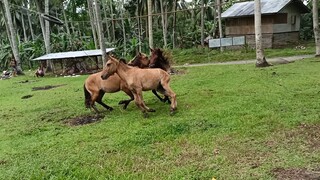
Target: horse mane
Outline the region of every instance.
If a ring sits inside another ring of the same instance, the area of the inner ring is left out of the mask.
[[[125,63],[123,64],[127,64],[126,60],[124,58],[120,58],[119,61],[120,62]]]
[[[128,65],[133,66],[135,66],[139,63],[136,63],[140,61],[137,61],[138,55],[137,53],[136,57],[135,55],[133,59],[129,61]]]
[[[170,61],[171,57],[168,53],[163,50],[162,50],[159,48],[155,48],[154,51],[157,55],[159,58],[158,63],[161,63],[163,65],[167,65],[171,66],[170,63],[171,65]]]

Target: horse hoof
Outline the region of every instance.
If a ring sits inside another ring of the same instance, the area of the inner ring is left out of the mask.
[[[115,110],[111,107],[107,109],[110,111],[112,111]]]
[[[120,100],[122,101],[119,101],[118,105],[124,104],[125,102],[125,100]]]
[[[149,109],[148,112],[155,112],[157,111],[153,109]]]
[[[149,116],[148,113],[143,113],[143,117],[146,118],[150,117]]]
[[[176,113],[176,109],[170,109],[170,114],[171,116],[175,114]]]

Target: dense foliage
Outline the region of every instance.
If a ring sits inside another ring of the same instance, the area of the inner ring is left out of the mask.
[[[100,0],[100,5],[105,41],[107,47],[116,47],[116,54],[130,58],[135,55],[137,51],[148,52],[149,45],[148,40],[147,11],[147,0],[131,0],[127,1],[115,0]],[[180,48],[187,49],[199,46],[201,41],[201,26],[200,22],[201,0],[196,0],[188,1],[183,0],[177,1],[161,0],[163,1],[153,1],[153,35],[155,47],[176,48]],[[94,41],[88,4],[86,0],[50,0],[49,14],[62,20],[65,25],[58,25],[50,22],[50,52],[58,52],[75,50],[92,49],[97,48]],[[14,25],[16,28],[21,56],[21,60],[23,68],[34,68],[34,63],[30,60],[41,55],[46,53],[44,40],[39,19],[39,13],[44,11],[44,1],[36,0],[25,1],[21,0],[13,0],[9,3]],[[0,14],[0,70],[4,69],[8,67],[11,51],[5,23],[4,8],[0,2],[1,9]],[[218,35],[216,15],[216,0],[204,0],[205,13],[204,14],[204,35],[214,37]],[[312,27],[312,14],[310,13],[303,16],[301,24],[301,39],[306,40],[313,38]],[[227,1],[223,1],[222,6],[223,10],[231,6],[237,0]],[[166,33],[166,45],[164,41],[162,18],[164,18]],[[161,16],[161,7],[163,7],[164,17]]]

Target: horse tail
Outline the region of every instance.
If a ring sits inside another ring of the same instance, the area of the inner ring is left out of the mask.
[[[91,95],[87,89],[84,83],[84,90],[85,102],[85,106],[86,108],[90,108],[91,104],[90,106],[91,102]]]

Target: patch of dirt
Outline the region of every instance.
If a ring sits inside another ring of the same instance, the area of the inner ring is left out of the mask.
[[[287,180],[291,180],[295,179],[296,180],[320,180],[320,171],[309,171],[305,168],[286,168],[288,169],[282,168],[276,168],[271,171],[271,172],[276,179]]]
[[[18,82],[20,83],[28,83],[29,81],[30,80],[27,80],[23,81]]]
[[[320,124],[310,124],[300,123],[297,128],[290,132],[286,134],[287,139],[295,139],[295,137],[301,137],[309,148],[312,150],[315,150],[320,149]]]
[[[56,86],[49,85],[41,87],[33,87],[32,89],[33,91],[42,90],[48,90],[54,88],[60,87],[66,85],[64,84],[60,85],[54,85]]]
[[[22,97],[20,98],[22,99],[27,99],[33,97],[33,95],[26,95]]]
[[[99,114],[94,114],[96,115],[88,115],[80,116],[65,120],[64,123],[70,126],[76,126],[88,124],[98,122],[103,118],[104,118],[104,116]]]

